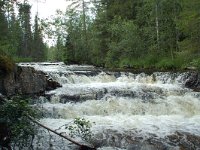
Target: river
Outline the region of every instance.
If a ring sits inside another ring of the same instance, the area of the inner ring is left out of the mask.
[[[184,136],[189,135],[200,136],[200,93],[194,92],[190,89],[184,87],[188,74],[186,73],[168,73],[156,72],[150,75],[143,73],[135,74],[128,72],[113,72],[103,71],[92,66],[81,66],[75,65],[67,66],[62,63],[21,63],[20,66],[32,66],[37,70],[41,70],[46,73],[48,77],[60,83],[63,87],[50,91],[46,92],[47,98],[39,97],[37,105],[42,108],[44,113],[44,118],[40,120],[45,125],[59,132],[67,132],[64,125],[72,122],[75,117],[82,117],[91,122],[92,126],[91,128],[93,135],[91,143],[103,150],[128,149],[160,149],[180,149],[179,144],[181,140],[190,144],[191,149],[199,149],[198,145],[189,143],[187,138],[177,138],[177,136]],[[77,149],[74,145],[69,143],[65,140],[47,132],[40,130],[35,141],[35,149],[57,149],[55,150]],[[76,140],[82,140],[78,138]]]

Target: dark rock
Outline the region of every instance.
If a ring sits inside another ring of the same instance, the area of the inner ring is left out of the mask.
[[[137,134],[137,132],[132,132],[132,133],[129,131],[121,133],[115,130],[109,129],[107,129],[100,133],[97,133],[91,142],[94,145],[98,147],[108,146],[121,148],[125,148],[128,150],[173,150],[177,149],[184,150],[195,150],[200,149],[200,136],[195,135],[190,133],[182,132],[176,132],[172,134],[165,137],[161,138],[153,134],[149,134],[149,137],[142,136],[141,134]]]
[[[10,131],[9,131],[6,123],[0,122],[0,147],[2,147],[2,150],[6,149],[11,150],[10,141],[11,143]]]
[[[80,100],[80,95],[61,95],[60,98],[60,102],[62,103],[66,103],[70,101],[75,102],[81,101]]]
[[[96,100],[101,100],[108,92],[109,91],[105,88],[104,88],[101,90],[96,92]]]
[[[132,144],[130,144],[127,148],[127,150],[160,150],[158,148],[153,145],[150,144],[146,142],[142,142],[144,143]]]
[[[116,72],[115,71],[114,76],[117,78],[121,77],[121,72]]]
[[[97,98],[96,94],[90,93],[86,94],[76,95],[60,95],[60,101],[61,103],[74,102],[79,102],[89,100],[96,99]]]
[[[30,67],[16,66],[15,70],[4,77],[2,78],[0,78],[0,93],[9,97],[11,96],[18,95],[29,95],[33,96],[38,95],[44,95],[46,90],[51,90],[61,86],[57,83],[58,82],[48,80],[46,74],[41,71],[36,71],[34,68]]]
[[[59,87],[61,87],[61,85],[57,82],[52,80],[48,80],[47,78],[47,84],[46,89],[47,91],[55,89]]]
[[[80,75],[93,76],[99,75],[98,74],[102,71],[98,70],[92,70],[90,71],[74,71],[75,74]]]
[[[192,89],[195,91],[200,92],[200,74],[197,72],[192,72],[188,78],[185,84],[185,87]]]
[[[195,150],[200,148],[200,136],[195,135],[193,134],[182,132],[183,133],[179,132],[176,132],[176,133],[167,137],[171,143],[171,144],[178,145],[180,148],[182,150],[188,149],[189,150]]]

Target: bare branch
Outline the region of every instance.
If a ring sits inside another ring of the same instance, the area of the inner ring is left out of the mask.
[[[59,133],[53,130],[37,121],[35,119],[28,115],[25,115],[34,123],[35,123],[43,128],[48,129],[46,130],[50,131],[55,134],[71,142],[76,145],[80,146],[80,149],[84,149],[87,148],[89,150],[95,150],[97,149],[93,146],[84,145],[66,136],[65,136],[61,133]]]

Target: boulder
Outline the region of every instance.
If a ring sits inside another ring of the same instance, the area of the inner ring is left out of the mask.
[[[50,80],[49,81],[46,75],[46,74],[41,71],[38,71],[31,67],[20,66],[16,66],[15,70],[12,72],[3,77],[0,78],[0,93],[7,96],[22,95],[27,95],[31,96],[40,95],[44,95],[45,91],[54,89],[61,86],[57,82]]]
[[[195,91],[200,92],[200,73],[196,72],[191,72],[190,75],[185,84],[185,87],[192,89]]]

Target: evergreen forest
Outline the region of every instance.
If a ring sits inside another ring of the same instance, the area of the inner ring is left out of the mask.
[[[136,69],[141,68],[165,70],[184,69],[191,67],[200,68],[200,0],[106,0],[72,0],[71,4],[67,6],[65,12],[58,10],[56,15],[50,18],[42,19],[36,14],[35,18],[31,18],[31,6],[27,0],[20,2],[9,0],[0,0],[0,62],[7,62],[11,59],[16,62],[29,61],[37,62],[40,61],[63,61],[67,64],[90,64],[103,67],[112,68],[129,68]],[[53,39],[54,42],[50,44],[44,42],[47,37]],[[9,64],[5,69],[9,69]],[[4,66],[0,65],[1,69]]]

